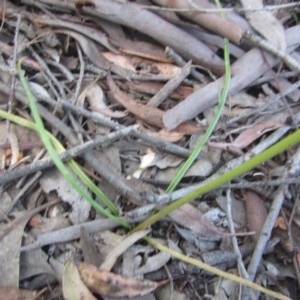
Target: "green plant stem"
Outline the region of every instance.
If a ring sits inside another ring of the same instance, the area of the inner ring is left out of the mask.
[[[45,128],[43,122],[41,118],[36,104],[34,95],[32,93],[28,83],[24,76],[24,72],[21,68],[21,61],[19,61],[17,68],[21,83],[25,91],[27,98],[29,102],[29,106],[35,123],[35,129],[39,134],[42,141],[45,147],[53,161],[55,165],[67,181],[75,190],[99,212],[105,216],[109,218],[128,229],[132,226],[120,218],[113,215],[93,200],[89,194],[69,171],[64,164],[60,159],[52,143],[54,143],[62,152],[64,149],[59,143],[59,142],[49,136],[49,134]],[[79,167],[74,165],[75,163],[74,161],[70,163],[82,175],[82,170],[79,171]]]
[[[280,141],[263,152],[245,162],[241,165],[220,176],[186,196],[169,205],[161,210],[133,229],[133,232],[143,230],[183,205],[209,192],[218,188],[227,182],[253,169],[268,160],[282,152],[288,149],[294,145],[300,142],[300,129],[290,135]]]
[[[195,148],[190,156],[178,172],[168,187],[166,191],[168,193],[173,192],[182,179],[186,173],[190,168],[198,156],[209,139],[217,124],[221,116],[224,107],[226,102],[230,87],[231,74],[230,57],[229,46],[229,42],[226,37],[224,40],[224,51],[225,73],[225,80],[224,85],[221,96],[219,98],[217,112],[212,122],[209,126],[204,135]],[[216,1],[220,9],[221,7],[219,1]],[[226,17],[224,13],[223,12],[222,16],[225,20]]]
[[[235,275],[221,270],[202,262],[202,261],[189,257],[178,252],[165,246],[153,239],[145,236],[144,240],[149,244],[158,249],[167,253],[180,260],[193,265],[211,273],[233,281],[239,284],[243,284],[243,285],[254,289],[277,299],[285,300],[289,300],[291,299],[281,294],[268,289],[250,281]]]

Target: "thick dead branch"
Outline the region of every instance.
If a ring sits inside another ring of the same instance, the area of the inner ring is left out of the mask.
[[[191,119],[207,109],[217,104],[219,95],[224,84],[224,75],[222,77],[192,94],[183,101],[165,113],[163,119],[164,124],[167,129],[171,130],[183,122]],[[235,62],[232,66],[232,71],[233,77],[231,78],[230,93],[232,95],[242,90],[278,63],[280,61],[273,56],[267,53],[263,53],[260,49],[255,48],[251,50]],[[294,26],[286,31],[287,45],[289,46],[287,49],[287,53],[292,52],[300,42],[300,26]]]
[[[95,7],[83,7],[82,11],[87,14],[102,18],[137,30],[153,38],[166,46],[170,46],[187,59],[192,59],[194,63],[199,64],[209,69],[217,74],[223,74],[224,70],[223,61],[212,51],[205,45],[198,40],[188,34],[184,31],[169,23],[155,14],[144,9],[140,6],[129,2],[123,4],[112,1],[97,0],[95,2]]]

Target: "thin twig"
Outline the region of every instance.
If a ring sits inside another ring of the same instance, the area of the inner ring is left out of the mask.
[[[187,63],[181,56],[172,49],[170,47],[166,47],[166,51],[165,49],[166,56],[176,63],[178,65],[182,67]],[[201,82],[207,82],[207,81],[204,75],[198,72],[193,68],[192,68],[190,72],[193,77]]]
[[[69,83],[73,82],[75,78],[73,74],[71,73],[69,69],[62,64],[53,60],[48,59],[46,60],[47,64],[51,65],[57,68],[66,78]]]
[[[59,156],[62,161],[67,161],[72,158],[77,157],[94,149],[98,147],[104,148],[111,144],[112,142],[117,140],[129,134],[133,127],[127,127],[115,132],[108,134],[103,137],[96,137],[95,139],[82,144],[75,147],[70,150],[68,150]],[[35,162],[30,164],[26,166],[11,170],[8,170],[0,175],[0,184],[3,185],[18,178],[40,171],[53,166],[53,162],[51,158],[47,158]]]
[[[41,172],[37,172],[34,176],[32,176],[29,180],[23,187],[14,198],[12,201],[8,210],[8,214],[9,213],[20,199],[25,196],[28,191],[28,190],[32,190],[33,187],[38,183],[38,179],[40,178],[42,174]]]
[[[289,126],[285,126],[278,129],[248,152],[243,155],[228,162],[210,177],[204,181],[198,184],[191,185],[183,189],[178,190],[170,194],[166,195],[162,195],[153,200],[153,202],[159,204],[163,204],[167,201],[166,203],[171,202],[183,197],[196,190],[223,174],[224,174],[235,168],[251,158],[259,154],[275,143],[282,138],[290,128]]]
[[[226,189],[226,214],[228,222],[229,229],[232,236],[231,239],[234,252],[237,257],[237,261],[239,272],[241,273],[242,277],[248,280],[249,277],[245,267],[240,249],[238,245],[237,239],[235,234],[235,230],[232,215],[232,208],[231,193],[230,189]],[[253,291],[247,288],[240,285],[239,288],[239,295],[244,294],[246,297],[242,298],[247,300],[246,295],[252,293],[253,295]],[[251,295],[251,300],[255,298]]]
[[[20,224],[27,219],[28,219],[36,214],[41,211],[47,208],[60,202],[60,200],[56,200],[52,202],[49,202],[34,209],[25,213],[19,217],[15,219],[4,228],[2,230],[0,233],[0,242],[2,241],[5,236],[6,236]]]
[[[81,49],[77,42],[76,43],[76,47],[80,64],[80,68],[79,75],[76,85],[76,87],[74,95],[74,102],[76,105],[79,95],[82,85],[84,74],[85,68],[85,64],[82,53]]]
[[[83,116],[103,126],[116,130],[124,129],[125,127],[117,122],[108,119],[102,116],[98,113],[91,112],[82,107],[76,106],[64,99],[60,99],[59,103],[44,97],[41,95],[36,95],[37,99],[53,106],[57,106],[59,110],[62,107],[73,112],[78,115]],[[139,131],[137,128],[132,131],[132,136],[139,139],[153,147],[157,148],[168,153],[180,156],[186,158],[191,154],[191,151],[189,150],[158,138],[146,132]],[[16,91],[15,98],[23,104],[27,105],[27,102],[22,91]],[[10,93],[10,89],[7,85],[0,81],[0,91],[8,95]],[[38,106],[41,108],[43,106]]]
[[[279,101],[282,97],[287,95],[300,87],[300,80],[298,80],[298,81],[294,83],[285,90],[273,96],[269,97],[267,103],[261,106],[256,109],[252,109],[252,110],[246,113],[230,119],[227,123],[229,125],[234,123],[239,122],[243,119],[249,118],[250,116],[255,115],[259,115],[269,107]]]
[[[36,241],[28,245],[21,247],[20,251],[28,251],[36,249],[40,247],[57,243],[67,242],[79,238],[83,227],[88,233],[93,233],[115,228],[120,225],[113,220],[107,219],[99,219],[93,221],[71,226],[61,229],[40,235],[37,237]],[[143,220],[146,218],[130,219],[124,218],[123,220],[126,222],[134,224],[135,223]]]
[[[49,86],[49,88],[55,96],[57,100],[58,98],[59,100],[60,96],[59,93],[58,93],[53,84],[53,78],[55,78],[50,70],[48,66],[44,61],[36,52],[33,48],[34,47],[30,46],[29,49],[31,53],[34,58],[39,64],[41,67],[41,74],[44,78]]]
[[[255,277],[263,252],[267,243],[270,238],[272,230],[273,229],[281,208],[285,197],[285,192],[288,186],[280,186],[274,198],[274,199],[270,209],[270,212],[264,224],[259,238],[252,257],[248,269],[249,279],[253,281]],[[290,162],[286,165],[290,165],[289,169],[284,172],[282,178],[286,178],[294,176],[298,173],[299,169],[300,161],[300,147],[294,155],[290,160]]]
[[[138,130],[132,130],[132,136],[138,138],[150,144],[150,145],[172,154],[178,155],[182,157],[188,157],[191,152],[184,148],[174,144],[167,142],[156,137],[146,132],[142,132]],[[81,107],[74,106],[68,101],[61,99],[60,104],[66,109],[68,109],[77,114],[84,116],[89,119],[104,126],[115,130],[119,129],[124,128],[124,126],[114,121],[108,119],[102,116],[98,113],[91,112]]]
[[[17,14],[17,20],[15,30],[14,40],[14,44],[13,59],[10,66],[11,69],[16,69],[17,64],[18,44],[18,39],[20,28],[22,18],[22,14]],[[12,74],[11,83],[11,93],[9,94],[8,105],[8,112],[11,113],[12,111],[13,104],[14,98],[14,91],[16,80],[16,74]],[[6,133],[8,133],[10,129],[9,128],[10,121],[7,121],[6,126]]]
[[[260,37],[252,32],[248,30],[244,32],[243,38],[248,41],[254,45],[259,47],[271,53],[280,58],[292,69],[298,72],[299,74],[300,70],[300,62],[299,62],[290,55],[286,54],[285,49],[282,50],[278,48],[266,40]]]
[[[230,232],[232,235],[231,239],[234,251],[237,256],[237,260],[242,276],[246,279],[248,279],[248,275],[242,259],[242,256],[240,251],[235,233],[235,230],[232,217],[232,207],[231,194],[230,189],[227,189],[226,192],[226,197],[227,201],[226,206],[226,214],[228,222]]]
[[[151,6],[144,5],[143,8],[146,9],[151,10],[155,10],[177,12],[195,12],[193,11],[204,13],[211,13],[232,12],[238,12],[238,13],[247,11],[251,12],[258,11],[271,11],[289,8],[293,8],[299,6],[300,4],[298,3],[285,3],[287,4],[271,5],[267,5],[262,8],[242,8],[238,7],[228,8],[202,8],[197,5],[193,5],[193,8],[184,9],[176,8],[172,8],[155,6],[149,5]]]

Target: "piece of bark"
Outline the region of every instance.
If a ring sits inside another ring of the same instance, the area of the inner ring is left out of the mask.
[[[220,91],[223,89],[225,76],[222,76],[217,80],[209,84],[192,94],[179,104],[164,113],[163,120],[165,126],[167,130],[171,130],[180,124],[195,117],[200,113],[217,104]],[[229,94],[232,95],[242,90],[269,70],[279,62],[280,60],[271,55],[256,48],[254,48],[245,54],[232,65],[232,78],[231,78]],[[288,44],[287,53],[291,52],[300,44],[300,26],[299,25],[286,29],[287,46]]]
[[[192,59],[194,63],[199,64],[217,74],[220,75],[224,73],[224,65],[223,60],[219,57],[209,48],[204,44],[198,40],[172,24],[161,18],[157,15],[145,9],[141,6],[130,2],[122,3],[113,1],[95,0],[94,3],[94,7],[82,7],[81,11],[86,14],[100,18],[132,28],[141,32],[149,36],[158,41],[163,45],[171,47],[187,59]]]
[[[244,30],[240,26],[233,22],[227,19],[223,19],[219,13],[203,13],[195,11],[195,7],[191,3],[190,1],[182,0],[154,0],[154,2],[160,5],[172,8],[183,9],[191,9],[191,11],[179,12],[183,16],[208,29],[224,37],[230,38],[228,39],[236,44],[239,44],[242,38],[243,32]],[[212,4],[205,0],[199,0],[195,1],[195,5],[200,8],[207,9],[216,8],[216,6]]]

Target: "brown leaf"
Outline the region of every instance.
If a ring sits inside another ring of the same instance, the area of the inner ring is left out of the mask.
[[[116,274],[110,272],[104,271],[100,271],[97,267],[85,263],[81,263],[78,268],[82,279],[89,288],[94,292],[104,297],[112,297],[116,298],[121,297],[129,297],[142,296],[147,294],[151,292],[156,289],[159,285],[158,283],[147,280],[139,281],[132,278],[126,278]]]
[[[172,64],[168,63],[162,63],[151,61],[147,59],[143,59],[136,57],[130,57],[122,55],[109,52],[104,52],[102,56],[109,61],[121,67],[129,70],[135,72],[137,69],[139,74],[147,75],[151,75],[155,74],[157,76],[168,77],[172,78],[177,75],[181,73],[181,68]]]
[[[283,229],[281,230],[287,231],[288,227],[287,229],[287,224],[284,218],[282,217],[278,217],[276,221],[276,223],[274,227],[276,228]]]
[[[175,131],[168,132],[166,129],[161,129],[160,131],[156,132],[151,131],[146,128],[141,124],[140,123],[139,128],[140,130],[146,132],[150,133],[150,134],[159,138],[166,141],[173,143],[177,142],[183,138],[184,137],[184,133]]]
[[[127,85],[130,88],[140,92],[145,93],[152,95],[156,94],[163,86],[163,84],[158,82],[152,82],[149,81],[145,82],[128,82]],[[194,88],[189,86],[182,85],[176,89],[170,96],[170,98],[176,100],[180,100],[185,98],[189,96],[194,90]]]
[[[245,194],[246,210],[247,222],[249,230],[255,232],[254,236],[253,237],[256,242],[260,235],[262,228],[267,216],[267,213],[266,208],[264,202],[261,197],[257,194],[251,191],[249,191]]]
[[[282,125],[282,123],[275,121],[269,121],[262,123],[254,126],[246,130],[239,134],[239,136],[231,143],[217,143],[209,142],[209,146],[216,147],[218,147],[222,149],[226,149],[230,148],[232,150],[241,150],[249,145],[257,139],[267,132],[280,128]]]
[[[133,100],[119,89],[113,80],[110,74],[108,72],[107,79],[108,85],[116,101],[117,101],[122,105],[128,110],[135,115],[140,119],[148,123],[157,127],[161,128],[163,127],[162,120],[162,116],[163,112],[160,110],[154,107],[148,107]]]

